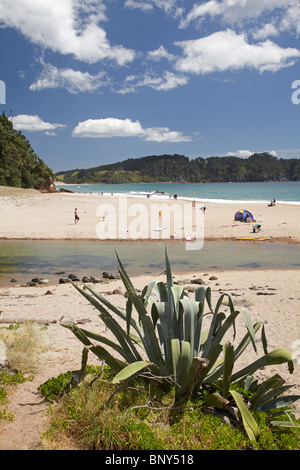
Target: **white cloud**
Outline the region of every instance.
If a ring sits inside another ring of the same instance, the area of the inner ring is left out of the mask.
[[[60,69],[48,63],[49,64],[44,64],[44,67],[39,79],[29,87],[31,91],[38,91],[47,88],[64,88],[74,95],[80,92],[92,92],[107,84],[107,82],[104,78],[104,73],[100,73],[96,75],[92,75],[89,73],[71,69],[70,68]]]
[[[73,131],[72,135],[76,137],[102,138],[117,137],[127,137],[138,136],[142,134],[143,130],[138,120],[134,122],[129,119],[122,120],[114,118],[107,118],[105,119],[89,119],[78,124]]]
[[[115,61],[121,66],[133,60],[135,55],[133,51],[120,45],[112,46],[106,36],[105,30],[98,23],[105,20],[104,7],[103,2],[75,0],[1,0],[0,7],[0,26],[12,27],[18,30],[33,43],[56,52],[73,55],[76,59],[90,63],[94,63],[104,59],[110,59]]]
[[[173,89],[179,86],[183,86],[187,84],[189,80],[187,76],[175,74],[172,72],[166,71],[160,76],[151,75],[147,72],[144,77],[129,75],[125,80],[125,86],[117,92],[121,94],[134,93],[139,87],[149,87],[158,91],[165,91]]]
[[[125,6],[132,9],[138,9],[142,10],[146,12],[154,10],[153,9],[153,4],[147,2],[135,0],[126,0],[125,2]]]
[[[159,48],[153,51],[149,51],[148,54],[148,58],[149,58],[157,62],[164,58],[168,60],[168,61],[172,61],[177,57],[172,54],[171,54],[161,45]]]
[[[65,125],[56,123],[51,123],[43,121],[39,116],[35,115],[19,115],[10,118],[13,124],[14,130],[33,131],[31,132],[40,131],[46,132],[49,136],[54,134],[50,134],[57,129],[66,127]]]
[[[291,0],[225,0],[219,1],[215,0],[211,0],[200,4],[195,4],[186,17],[186,18],[181,21],[181,27],[187,27],[192,21],[201,20],[208,16],[212,18],[220,17],[229,24],[235,24],[235,23],[259,18],[264,13],[273,11],[278,8],[287,8],[291,2]]]
[[[237,150],[239,151],[231,152],[227,152],[226,156],[244,157],[249,157],[255,153],[255,152],[247,150]]]
[[[229,69],[236,70],[244,68],[253,68],[262,72],[267,70],[275,72],[280,69],[294,64],[296,58],[300,57],[300,50],[293,48],[282,48],[269,40],[255,44],[248,43],[245,35],[236,33],[229,29],[225,31],[220,31],[199,39],[179,42],[175,43],[182,48],[184,53],[184,57],[178,59],[176,63],[176,69],[182,72],[200,74],[211,73],[217,71],[224,71]]]
[[[74,129],[72,135],[75,137],[100,138],[127,137],[137,137],[147,141],[162,142],[178,142],[191,140],[190,138],[185,136],[180,132],[176,131],[170,131],[170,129],[163,127],[148,128],[143,129],[139,121],[133,121],[129,119],[106,118],[104,119],[89,119],[78,124]]]
[[[239,151],[231,152],[227,152],[226,156],[234,156],[243,158],[244,157],[249,157],[253,155],[255,153],[264,153],[262,152],[256,152],[248,150],[237,150]],[[268,151],[266,152],[275,157],[277,156],[277,152],[274,150],[270,151]]]
[[[258,28],[252,33],[254,38],[258,40],[262,40],[272,36],[277,36],[279,35],[279,31],[278,30],[273,24],[269,23],[266,23],[262,28]]]
[[[280,30],[284,31],[288,31],[295,30],[298,36],[300,33],[300,5],[298,0],[290,0],[290,2],[289,6],[285,12],[279,24]]]
[[[191,141],[191,138],[187,136],[184,136],[182,132],[176,131],[169,131],[171,130],[165,127],[157,127],[155,128],[149,128],[145,129],[144,134],[144,140],[148,141],[161,142],[180,142]]]

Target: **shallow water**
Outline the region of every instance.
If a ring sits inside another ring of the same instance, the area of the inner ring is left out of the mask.
[[[131,276],[145,274],[157,275],[165,270],[164,255],[167,246],[173,273],[188,272],[207,270],[256,269],[300,269],[300,246],[265,242],[253,242],[213,241],[205,242],[202,250],[186,250],[186,243],[180,240],[160,241],[58,241],[0,240],[0,286],[11,285],[10,278],[15,278],[18,283],[25,283],[35,277],[46,278],[52,283],[56,283],[63,274],[57,274],[65,271],[66,275],[73,273],[79,276],[88,275],[102,277],[102,271],[117,272],[118,264],[116,256],[116,251]]]

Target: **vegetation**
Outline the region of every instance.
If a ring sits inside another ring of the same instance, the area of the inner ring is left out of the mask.
[[[17,324],[4,328],[0,328],[0,343],[4,343],[6,353],[7,367],[0,366],[0,421],[6,419],[13,419],[13,417],[6,409],[6,403],[8,395],[14,385],[32,379],[32,373],[36,372],[37,368],[37,356],[44,346],[38,327],[30,322],[23,325]]]
[[[160,388],[160,396],[174,397],[171,408],[184,412],[191,403],[198,407],[212,409],[224,416],[235,426],[242,428],[249,441],[255,443],[260,441],[261,430],[256,419],[257,413],[263,412],[275,418],[279,409],[289,407],[300,398],[292,395],[282,396],[291,386],[284,386],[281,378],[278,373],[259,384],[254,375],[257,370],[275,364],[286,364],[292,374],[294,365],[291,353],[281,348],[269,352],[263,322],[252,323],[250,315],[246,312],[236,310],[230,292],[221,295],[215,307],[212,306],[210,288],[202,285],[196,289],[194,299],[189,298],[182,286],[173,285],[172,275],[168,257],[166,252],[166,283],[153,281],[138,295],[119,259],[119,267],[120,275],[128,294],[126,310],[118,308],[88,286],[84,290],[73,284],[78,291],[100,312],[100,317],[115,338],[115,341],[96,333],[87,331],[73,324],[66,325],[84,345],[82,356],[82,369],[77,378],[79,383],[84,378],[89,350],[112,369],[115,374],[112,383],[118,386],[112,397],[126,388],[139,376],[151,386],[152,381]],[[260,329],[264,355],[249,365],[233,373],[237,366],[236,361],[250,344],[256,350],[256,334]],[[223,338],[231,336],[235,340],[235,323],[239,315],[244,320],[246,334],[237,346]],[[221,311],[225,298],[228,298],[229,313]],[[138,316],[137,322],[133,316],[134,307]],[[125,324],[124,330],[120,325],[120,318]],[[154,400],[156,393],[148,400]]]
[[[87,366],[85,380],[70,390],[70,385],[73,375],[78,375],[82,371],[71,371],[49,380],[40,387],[41,394],[56,404],[50,407],[50,427],[44,434],[42,439],[44,448],[50,450],[80,449],[85,450],[252,450],[295,450],[299,448],[299,431],[296,421],[291,416],[293,427],[282,428],[271,423],[272,415],[265,412],[255,412],[255,418],[261,431],[258,441],[250,441],[237,421],[231,426],[219,415],[215,414],[213,408],[205,405],[205,392],[202,397],[189,400],[184,409],[174,407],[172,392],[166,392],[157,381],[146,382],[143,378],[137,378],[129,385],[116,393],[118,387],[111,383],[114,373],[108,366],[104,368]],[[276,419],[287,420],[286,414],[283,410]]]
[[[186,182],[196,183],[201,182],[255,182],[278,181],[300,181],[300,159],[279,159],[266,153],[260,154],[254,154],[248,158],[240,158],[232,156],[224,157],[197,158],[193,160],[178,154],[172,155],[150,156],[122,161],[117,163],[86,169],[79,169],[59,172],[55,174],[56,179],[67,184],[124,183]]]
[[[0,117],[0,185],[16,187],[40,189],[49,189],[54,179],[54,175],[52,171],[34,152],[29,142],[21,132],[13,129],[13,125],[10,119],[6,115],[4,111]]]

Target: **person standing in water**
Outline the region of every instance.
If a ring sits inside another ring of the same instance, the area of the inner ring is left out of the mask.
[[[75,223],[76,225],[79,220],[79,217],[77,212],[77,208],[76,207],[74,212],[75,218]]]

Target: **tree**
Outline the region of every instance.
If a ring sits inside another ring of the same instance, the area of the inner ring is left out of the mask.
[[[45,164],[43,160],[36,155],[29,142],[21,132],[14,129],[11,120],[6,116],[5,111],[0,116],[0,184],[6,186],[10,186],[26,188],[43,189],[49,189],[51,184],[54,180],[54,172]]]

